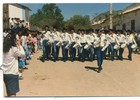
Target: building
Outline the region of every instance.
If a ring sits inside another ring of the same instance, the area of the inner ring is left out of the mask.
[[[30,18],[29,13],[31,10],[31,9],[23,5],[15,3],[13,5],[12,3],[10,4],[5,3],[4,5],[3,3],[3,26],[6,27],[9,25],[9,20],[7,19],[12,18],[19,18],[20,20],[24,20],[24,22],[29,24],[29,16]]]
[[[113,18],[112,16],[113,22],[112,21],[113,25],[113,29],[120,30],[118,29],[129,30],[134,30],[139,31],[140,29],[140,19],[139,21],[140,15],[140,5],[139,3],[135,3],[131,5],[122,10],[116,11],[113,12]],[[92,23],[93,29],[100,29],[101,27],[104,28],[109,29],[109,13],[107,12],[100,14],[100,16],[98,16],[92,20]],[[106,17],[102,17],[104,16],[106,15]],[[101,17],[100,19],[99,21],[99,17]]]

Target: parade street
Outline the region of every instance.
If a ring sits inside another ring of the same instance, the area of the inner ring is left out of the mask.
[[[140,59],[140,55],[138,54],[133,54],[133,60],[131,61],[124,59],[123,61],[117,60],[112,61],[110,60],[104,60],[103,67],[103,69],[100,74],[96,72],[95,69],[97,66],[97,62],[96,60],[92,62],[87,61],[83,62],[75,61],[74,62],[68,61],[67,62],[59,61],[55,62],[51,61],[42,62],[39,60],[37,60],[42,53],[42,51],[38,51],[32,58],[32,60],[28,61],[31,64],[27,66],[29,69],[24,71],[23,74],[24,79],[20,81],[20,92],[16,94],[18,95],[16,96],[139,96],[140,92],[140,72],[140,65],[139,63]],[[125,49],[124,56],[124,58],[127,58],[127,49]],[[6,95],[5,91],[3,95]]]

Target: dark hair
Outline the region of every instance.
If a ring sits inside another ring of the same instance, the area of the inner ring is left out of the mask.
[[[16,35],[13,29],[11,32],[12,33],[10,33],[4,38],[3,47],[3,52],[5,53],[9,52],[9,51],[12,46],[16,46]]]

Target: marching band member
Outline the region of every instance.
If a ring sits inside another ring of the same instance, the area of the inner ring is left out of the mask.
[[[69,49],[70,53],[70,57],[72,62],[75,60],[76,54],[76,48],[74,46],[77,40],[78,36],[78,34],[74,32],[74,29],[71,29],[70,36],[70,51]]]
[[[85,61],[85,57],[86,49],[83,47],[86,45],[87,41],[87,36],[86,38],[87,34],[86,36],[85,31],[84,28],[81,32],[80,37],[79,35],[79,40],[80,46],[78,47],[79,59],[80,60],[83,62]]]
[[[105,33],[104,35],[102,31],[98,31],[97,34],[98,34],[95,40],[94,45],[96,48],[97,59],[97,63],[99,68],[98,67],[98,72],[99,74],[102,69],[102,65],[103,61],[104,51],[102,51],[102,49],[105,45],[105,41],[104,43],[105,39]]]
[[[43,52],[43,57],[41,59],[44,63],[45,59],[49,60],[50,52],[51,48],[49,43],[49,39],[50,35],[49,26],[47,24],[45,27],[45,31],[43,32],[44,36],[42,41],[42,45],[43,49],[42,48]]]
[[[70,38],[69,34],[68,34],[66,29],[64,28],[63,27],[63,32],[64,33],[60,34],[62,46],[62,51],[63,61],[65,62],[68,58],[68,49],[66,47],[68,44],[69,46]]]
[[[119,54],[119,58],[122,62],[123,58],[123,55],[124,49],[126,46],[126,38],[124,34],[123,35],[123,31],[119,30],[117,33],[118,33],[118,36],[117,36],[119,44],[120,44]]]
[[[87,43],[89,46],[89,51],[88,49],[89,53],[89,60],[92,61],[95,59],[92,57],[94,57],[94,53],[95,53],[93,44],[95,40],[95,39],[97,36],[94,32],[93,34],[93,29],[89,29],[89,34],[87,36]]]
[[[112,29],[110,29],[109,34],[110,35],[106,35],[107,39],[110,43],[109,48],[108,46],[109,54],[111,51],[111,59],[113,62],[114,58],[114,54],[115,52],[114,47],[116,43],[118,45],[119,44],[117,39],[117,35],[114,33]]]
[[[53,40],[52,49],[52,54],[54,58],[54,61],[58,60],[59,53],[60,45],[61,44],[60,41],[60,33],[55,29],[57,28],[53,27],[53,31],[51,37],[52,35]]]
[[[137,45],[133,35],[131,31],[127,31],[126,42],[127,40],[127,47],[129,52],[128,57],[129,60],[132,61],[132,51],[135,45],[136,48]]]

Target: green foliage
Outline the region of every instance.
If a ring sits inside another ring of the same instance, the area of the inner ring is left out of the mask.
[[[65,27],[68,28],[69,31],[71,28],[74,28],[76,32],[78,29],[87,29],[91,28],[90,17],[88,15],[84,16],[80,15],[74,15],[74,16],[65,22]]]
[[[63,28],[64,24],[63,20],[64,18],[62,14],[61,15],[61,10],[54,4],[45,4],[42,8],[37,11],[37,13],[32,15],[31,18],[30,23],[31,21],[31,26],[32,30],[34,28],[40,28],[40,29],[46,25],[53,26],[57,27],[59,30]]]

